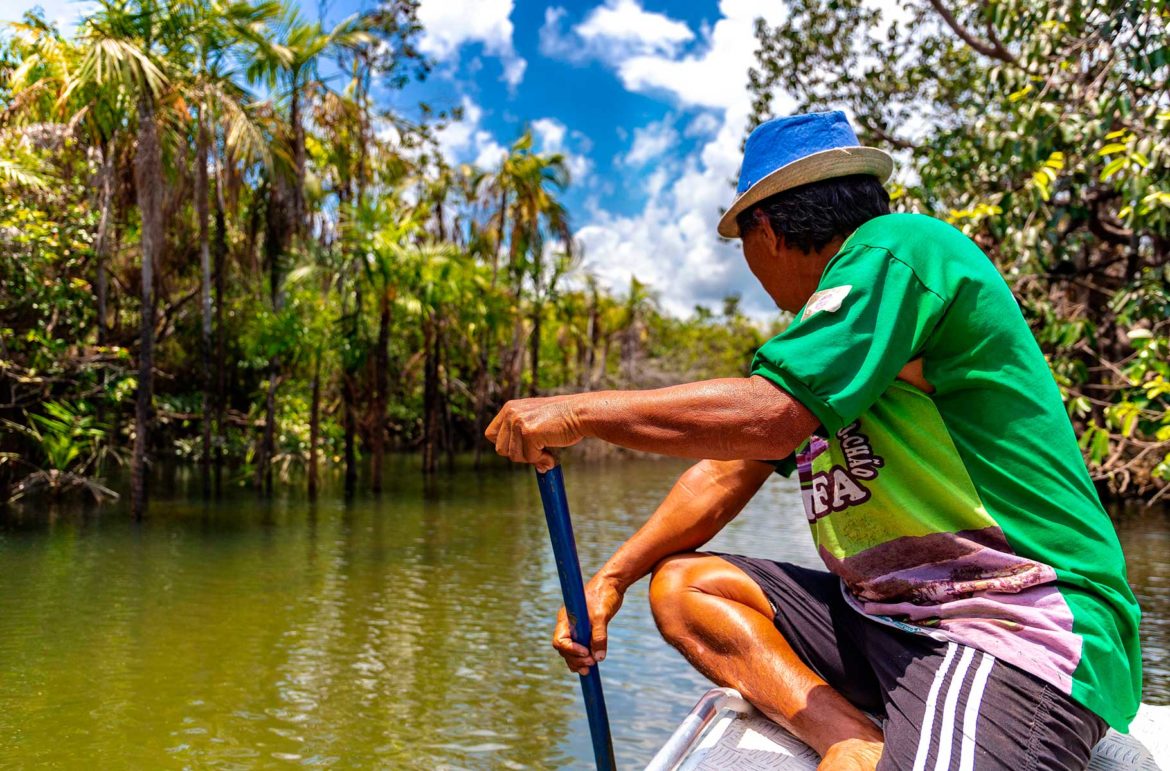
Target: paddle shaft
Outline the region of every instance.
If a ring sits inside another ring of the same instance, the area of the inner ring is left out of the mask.
[[[591,644],[591,627],[580,566],[573,534],[561,467],[559,465],[547,472],[537,472],[537,479],[550,536],[573,641],[588,648]],[[604,771],[612,771],[616,768],[599,670],[597,664],[580,677],[597,769]]]

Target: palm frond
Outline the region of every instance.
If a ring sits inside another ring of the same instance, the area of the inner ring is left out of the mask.
[[[41,191],[48,190],[50,186],[50,177],[39,169],[33,168],[12,160],[0,159],[0,182]]]

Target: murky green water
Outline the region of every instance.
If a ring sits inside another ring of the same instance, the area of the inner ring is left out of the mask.
[[[560,594],[534,480],[528,472],[455,473],[425,491],[414,469],[402,467],[381,499],[328,499],[311,508],[296,496],[265,504],[243,492],[210,507],[191,497],[158,498],[151,521],[135,527],[118,508],[94,512],[25,509],[0,518],[0,767],[119,768],[247,768],[293,766],[412,769],[589,767],[592,757],[576,678],[565,671],[547,643]],[[631,594],[611,633],[610,655],[602,667],[619,764],[632,769],[649,758],[708,684],[658,638],[647,608],[644,581]],[[651,511],[685,465],[668,460],[570,464],[566,476],[583,565],[591,573]],[[1131,577],[1148,612],[1143,628],[1148,670],[1147,700],[1170,701],[1170,524],[1164,514],[1145,512],[1123,518],[1119,529],[1131,559]],[[816,564],[793,483],[776,477],[717,541],[713,548]]]

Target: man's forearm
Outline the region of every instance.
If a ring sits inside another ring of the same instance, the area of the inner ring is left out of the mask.
[[[657,563],[673,554],[695,550],[707,542],[738,514],[772,472],[770,465],[754,461],[702,461],[683,474],[649,520],[612,556],[598,573],[598,578],[609,582],[621,592],[650,572]]]
[[[787,457],[820,423],[807,409],[785,392],[760,377],[718,379],[646,391],[605,391],[582,395],[574,405],[581,434],[633,449],[684,457],[724,460],[751,459],[761,460]]]

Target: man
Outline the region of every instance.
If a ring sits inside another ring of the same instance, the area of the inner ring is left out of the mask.
[[[618,551],[586,586],[595,636],[589,648],[571,643],[562,610],[553,644],[575,671],[605,658],[607,627],[629,586],[651,571],[650,604],[662,635],[713,682],[731,687],[822,754],[822,768],[942,769],[1082,769],[1108,724],[1124,732],[1140,701],[1139,614],[1113,527],[1097,499],[1050,371],[1002,277],[973,243],[953,227],[923,215],[889,214],[884,182],[893,164],[879,149],[860,147],[842,112],[777,118],[758,127],[747,140],[736,198],[718,226],[722,236],[740,238],[749,267],[780,308],[795,314],[791,326],[757,351],[749,378],[715,380],[643,392],[607,392],[509,402],[486,432],[502,455],[547,469],[554,462],[548,449],[572,445],[586,435],[639,450],[704,459],[684,474],[649,521]],[[696,551],[735,516],[773,471],[797,472],[815,544],[829,572],[762,560]]]

